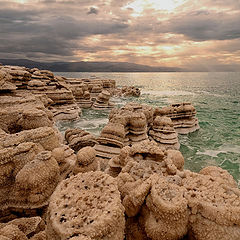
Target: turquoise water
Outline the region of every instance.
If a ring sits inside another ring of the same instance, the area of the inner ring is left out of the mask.
[[[55,73],[61,75],[68,77],[75,77],[79,78],[92,76],[93,74],[98,77],[103,78],[115,79],[118,86],[129,85],[140,86],[142,94],[140,98],[131,98],[113,99],[117,105],[122,105],[129,101],[134,101],[160,107],[173,103],[185,101],[191,101],[196,108],[201,130],[187,135],[180,135],[179,139],[181,144],[180,150],[183,154],[185,159],[185,168],[197,172],[202,168],[209,165],[214,165],[219,166],[229,171],[239,183],[240,181],[240,99],[240,72],[235,73]],[[79,127],[98,134],[101,128],[107,123],[108,113],[107,111],[84,110],[82,118],[80,121],[72,123],[59,123],[58,126],[62,131],[69,127]]]

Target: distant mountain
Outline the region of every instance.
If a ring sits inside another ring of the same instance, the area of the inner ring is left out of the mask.
[[[26,59],[0,59],[0,63],[7,65],[11,65],[24,66],[30,68],[36,67],[40,69],[46,69],[50,70],[54,72],[173,72],[184,71],[183,69],[172,67],[153,67],[149,66],[125,62],[83,62],[85,61],[77,62],[39,62],[33,61]]]

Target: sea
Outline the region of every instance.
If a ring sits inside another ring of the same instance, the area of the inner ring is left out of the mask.
[[[219,166],[231,173],[240,186],[240,72],[180,72],[134,73],[103,73],[57,72],[56,75],[77,78],[89,78],[93,76],[104,79],[115,79],[117,86],[135,86],[141,89],[141,96],[138,98],[134,97],[128,98],[113,98],[112,101],[119,107],[131,101],[147,104],[156,107],[162,107],[173,103],[186,102],[190,102],[195,106],[200,125],[200,130],[186,135],[179,135],[179,139],[181,146],[180,150],[184,156],[185,162],[185,168],[195,172],[199,172],[203,168],[210,165]],[[98,135],[108,121],[108,117],[109,111],[103,111],[87,109],[82,111],[82,116],[79,121],[69,122],[58,122],[57,125],[62,133],[69,127],[77,127]]]

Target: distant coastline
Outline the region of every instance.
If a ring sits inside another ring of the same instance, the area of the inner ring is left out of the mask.
[[[23,66],[28,68],[32,68],[36,67],[40,69],[47,69],[54,72],[182,72],[187,71],[181,68],[171,67],[155,67],[125,62],[83,62],[85,61],[77,62],[38,62],[26,59],[0,59],[0,63],[4,65]]]

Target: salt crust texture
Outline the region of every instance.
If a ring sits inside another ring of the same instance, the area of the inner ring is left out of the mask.
[[[150,239],[157,240],[166,239],[168,240],[181,239],[187,234],[188,239],[206,240],[217,240],[221,235],[221,239],[240,239],[240,220],[239,216],[240,206],[240,192],[232,176],[225,170],[213,166],[202,169],[199,173],[194,173],[187,170],[182,170],[183,164],[179,151],[171,150],[170,154],[163,152],[161,159],[159,151],[159,157],[150,160],[143,151],[144,145],[149,149],[154,149],[151,142],[143,144],[139,144],[137,153],[142,152],[142,157],[136,157],[136,146],[123,148],[124,152],[120,161],[124,166],[117,178],[123,204],[128,217],[127,222],[132,225],[126,227],[126,239]]]
[[[48,239],[105,239],[120,240],[124,239],[125,220],[124,213],[124,209],[121,203],[120,194],[118,190],[116,180],[104,173],[96,170],[96,172],[80,173],[60,183],[51,197],[48,213],[46,234],[47,232]]]

